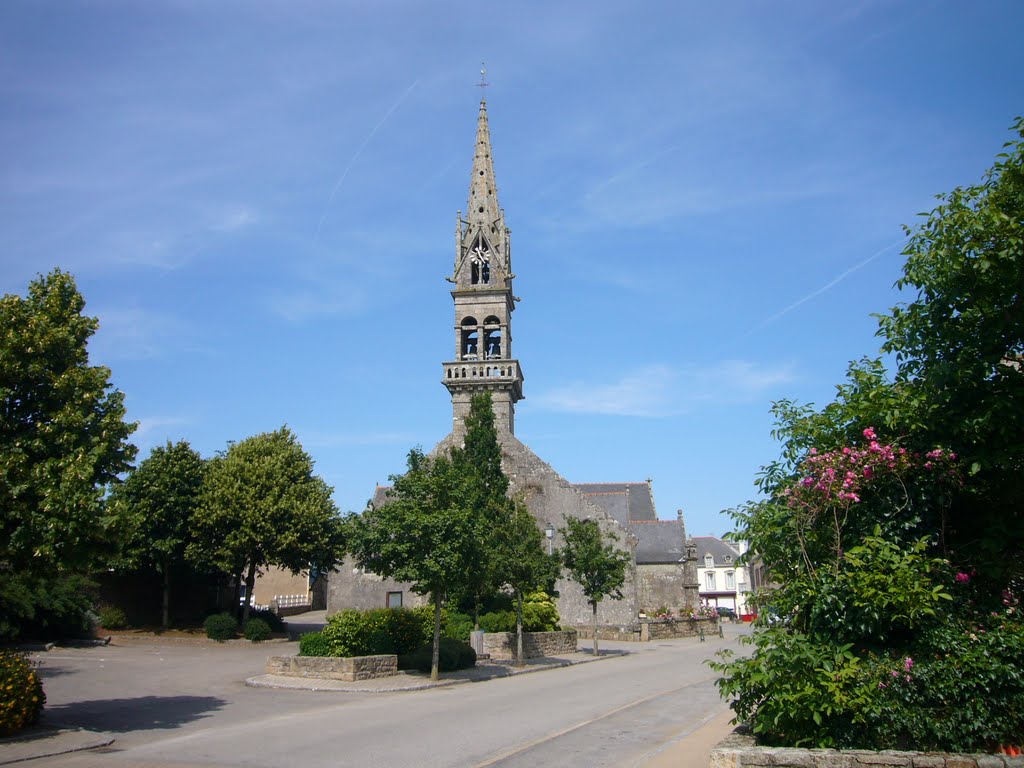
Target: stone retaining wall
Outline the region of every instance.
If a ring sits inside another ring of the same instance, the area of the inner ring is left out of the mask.
[[[523,651],[525,659],[565,655],[575,653],[577,649],[577,630],[565,630],[549,632],[523,632]],[[491,659],[511,659],[515,658],[516,642],[516,632],[490,633],[483,633],[483,652],[490,655]]]
[[[294,656],[273,656],[268,658],[265,669],[266,673],[293,677],[334,679],[353,682],[357,681],[390,676],[398,674],[397,655],[390,654],[355,657],[316,657]]]
[[[1010,757],[1002,755],[980,754],[925,753],[919,752],[778,748],[756,746],[752,736],[741,733],[734,733],[718,744],[710,754],[709,768],[745,768],[771,766],[782,768],[1024,768],[1024,757]]]
[[[598,639],[605,640],[636,642],[640,642],[641,624],[628,624],[626,625],[598,625]],[[579,639],[593,639],[593,625],[576,625]]]

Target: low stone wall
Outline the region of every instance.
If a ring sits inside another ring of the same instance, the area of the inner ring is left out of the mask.
[[[608,640],[632,642],[649,642],[647,641],[699,636],[702,629],[706,635],[719,633],[719,618],[704,617],[696,619],[642,619],[635,624],[623,625],[598,625],[598,640]],[[580,639],[593,639],[593,626],[579,625],[577,629]]]
[[[266,673],[293,677],[333,679],[353,682],[357,681],[390,676],[398,674],[397,656],[392,654],[355,657],[316,657],[294,656],[273,656],[268,658],[265,669]]]
[[[684,618],[676,619],[652,619],[642,622],[641,629],[641,635],[643,640],[657,640],[698,636],[702,630],[706,635],[719,633],[719,618],[702,617],[695,619]],[[643,637],[643,624],[647,624],[647,638]]]
[[[576,652],[578,635],[575,629],[549,632],[523,632],[523,651],[525,659],[564,655]],[[516,642],[516,632],[482,633],[483,641],[483,652],[490,655],[490,658],[503,660],[515,658]]]
[[[752,736],[741,733],[733,733],[714,748],[710,755],[709,768],[740,768],[772,766],[780,768],[1024,768],[1024,757],[1010,757],[1002,755],[980,754],[926,753],[919,752],[777,748],[756,746]]]
[[[640,624],[628,624],[626,625],[598,625],[597,634],[599,640],[608,640],[632,642],[640,642],[641,628]],[[578,625],[576,629],[580,639],[593,639],[593,625]]]

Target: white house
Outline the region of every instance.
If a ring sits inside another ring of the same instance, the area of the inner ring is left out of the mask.
[[[744,616],[751,614],[747,604],[747,598],[756,586],[751,580],[749,568],[745,565],[738,565],[737,562],[747,549],[745,541],[734,544],[715,537],[707,536],[701,537],[692,537],[697,549],[697,570],[701,602],[714,607],[726,607],[735,610],[737,615]]]

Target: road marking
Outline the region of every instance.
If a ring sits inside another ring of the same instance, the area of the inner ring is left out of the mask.
[[[656,699],[716,679],[714,674],[707,677],[655,693],[621,705],[597,716],[549,734],[545,736],[514,748],[473,766],[473,768],[486,768],[536,747],[564,736],[592,724],[613,716],[628,709],[644,704]]]

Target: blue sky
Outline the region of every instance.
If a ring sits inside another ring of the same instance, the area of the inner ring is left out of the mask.
[[[125,395],[142,458],[153,445],[184,438],[205,455],[285,423],[295,430],[344,510],[358,510],[416,444],[429,449],[450,430],[451,412],[439,365],[453,353],[450,271],[456,210],[466,207],[482,61],[487,61],[488,106],[499,194],[511,231],[518,303],[512,335],[526,377],[516,435],[572,482],[652,480],[659,515],[670,518],[681,507],[693,535],[722,534],[731,524],[719,511],[753,497],[755,471],[776,456],[769,406],[777,398],[827,403],[851,360],[876,351],[874,313],[894,305],[904,232],[941,192],[977,180],[1006,140],[1013,116],[1024,111],[1024,2],[519,2],[414,2],[5,0],[0,15],[0,293],[23,293],[30,279],[58,266],[73,273],[101,327],[90,349]]]

